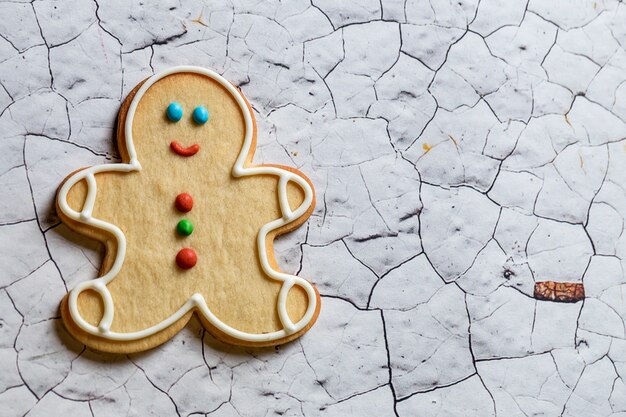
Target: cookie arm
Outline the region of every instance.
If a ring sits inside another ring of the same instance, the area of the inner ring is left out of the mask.
[[[285,170],[279,178],[278,185],[279,204],[281,211],[283,220],[287,222],[293,221],[301,217],[310,212],[314,203],[314,192],[309,180],[297,171]],[[293,183],[299,187],[304,197],[300,204],[293,211],[289,202],[289,183]]]
[[[124,172],[124,173],[141,170],[141,166],[136,159],[132,159],[130,163],[103,164],[81,169],[68,176],[58,189],[57,194],[57,206],[64,215],[73,220],[86,224],[90,224],[110,232],[114,226],[96,219],[92,217],[94,205],[96,200],[97,188],[96,174],[104,172]],[[78,211],[71,207],[68,200],[68,195],[71,189],[84,180],[87,186],[87,193],[82,208]]]
[[[77,221],[83,222],[91,217],[96,198],[97,190],[96,180],[94,174],[90,172],[89,168],[84,168],[73,173],[66,178],[57,191],[57,209],[60,209],[62,215]],[[84,180],[86,191],[79,186]],[[70,193],[74,196],[70,199]]]
[[[80,213],[81,220],[85,220],[90,218],[92,214],[95,202],[97,190],[95,175],[91,173],[84,178],[87,184],[87,195],[84,202],[83,207]]]

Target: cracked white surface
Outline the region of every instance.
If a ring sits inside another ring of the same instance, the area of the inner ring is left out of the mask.
[[[422,0],[253,2],[243,0],[210,6],[194,0],[168,1],[149,7],[137,1],[49,1],[0,1],[0,261],[0,415],[5,416],[250,416],[279,414],[289,416],[626,416],[626,273],[626,7],[622,2],[577,0],[568,2],[477,0],[447,2]],[[120,101],[140,80],[163,68],[180,63],[211,67],[241,87],[255,109],[259,127],[258,161],[295,165],[313,179],[319,204],[307,225],[280,240],[276,248],[284,269],[312,278],[322,293],[323,308],[317,325],[299,341],[274,349],[249,350],[230,347],[213,340],[195,320],[167,344],[146,353],[124,356],[105,355],[86,349],[64,332],[57,304],[69,288],[96,275],[100,260],[99,247],[61,226],[52,205],[58,183],[74,169],[119,158],[112,139]],[[544,280],[585,283],[586,300],[571,305],[534,300],[533,283]]]

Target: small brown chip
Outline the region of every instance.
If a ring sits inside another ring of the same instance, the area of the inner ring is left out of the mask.
[[[584,287],[582,283],[561,282],[549,281],[535,282],[534,297],[539,300],[542,300],[560,302],[567,302],[572,303],[584,299],[585,295]]]

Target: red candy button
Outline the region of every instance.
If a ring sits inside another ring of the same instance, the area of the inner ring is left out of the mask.
[[[187,248],[182,248],[178,253],[176,257],[176,262],[179,267],[186,270],[191,268],[195,266],[197,262],[197,256],[194,250]]]
[[[185,213],[190,211],[193,207],[193,200],[191,196],[189,194],[185,193],[180,193],[176,198],[175,202],[175,206],[178,211],[183,212]]]

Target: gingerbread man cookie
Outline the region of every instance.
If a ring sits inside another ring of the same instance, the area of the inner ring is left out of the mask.
[[[281,344],[297,338],[311,327],[319,315],[320,299],[316,288],[305,279],[281,271],[273,255],[273,238],[303,224],[315,208],[315,195],[311,182],[297,170],[279,165],[256,165],[252,163],[256,142],[256,125],[251,109],[241,92],[217,73],[198,67],[175,67],[147,79],[133,90],[123,104],[119,113],[117,140],[123,162],[89,167],[75,172],[65,179],[57,192],[57,210],[62,220],[73,230],[104,242],[105,254],[99,277],[80,283],[63,300],[61,310],[64,323],[72,335],[87,345],[98,350],[127,353],[145,350],[163,343],[184,327],[194,312],[208,331],[223,341],[246,346],[263,346]]]

